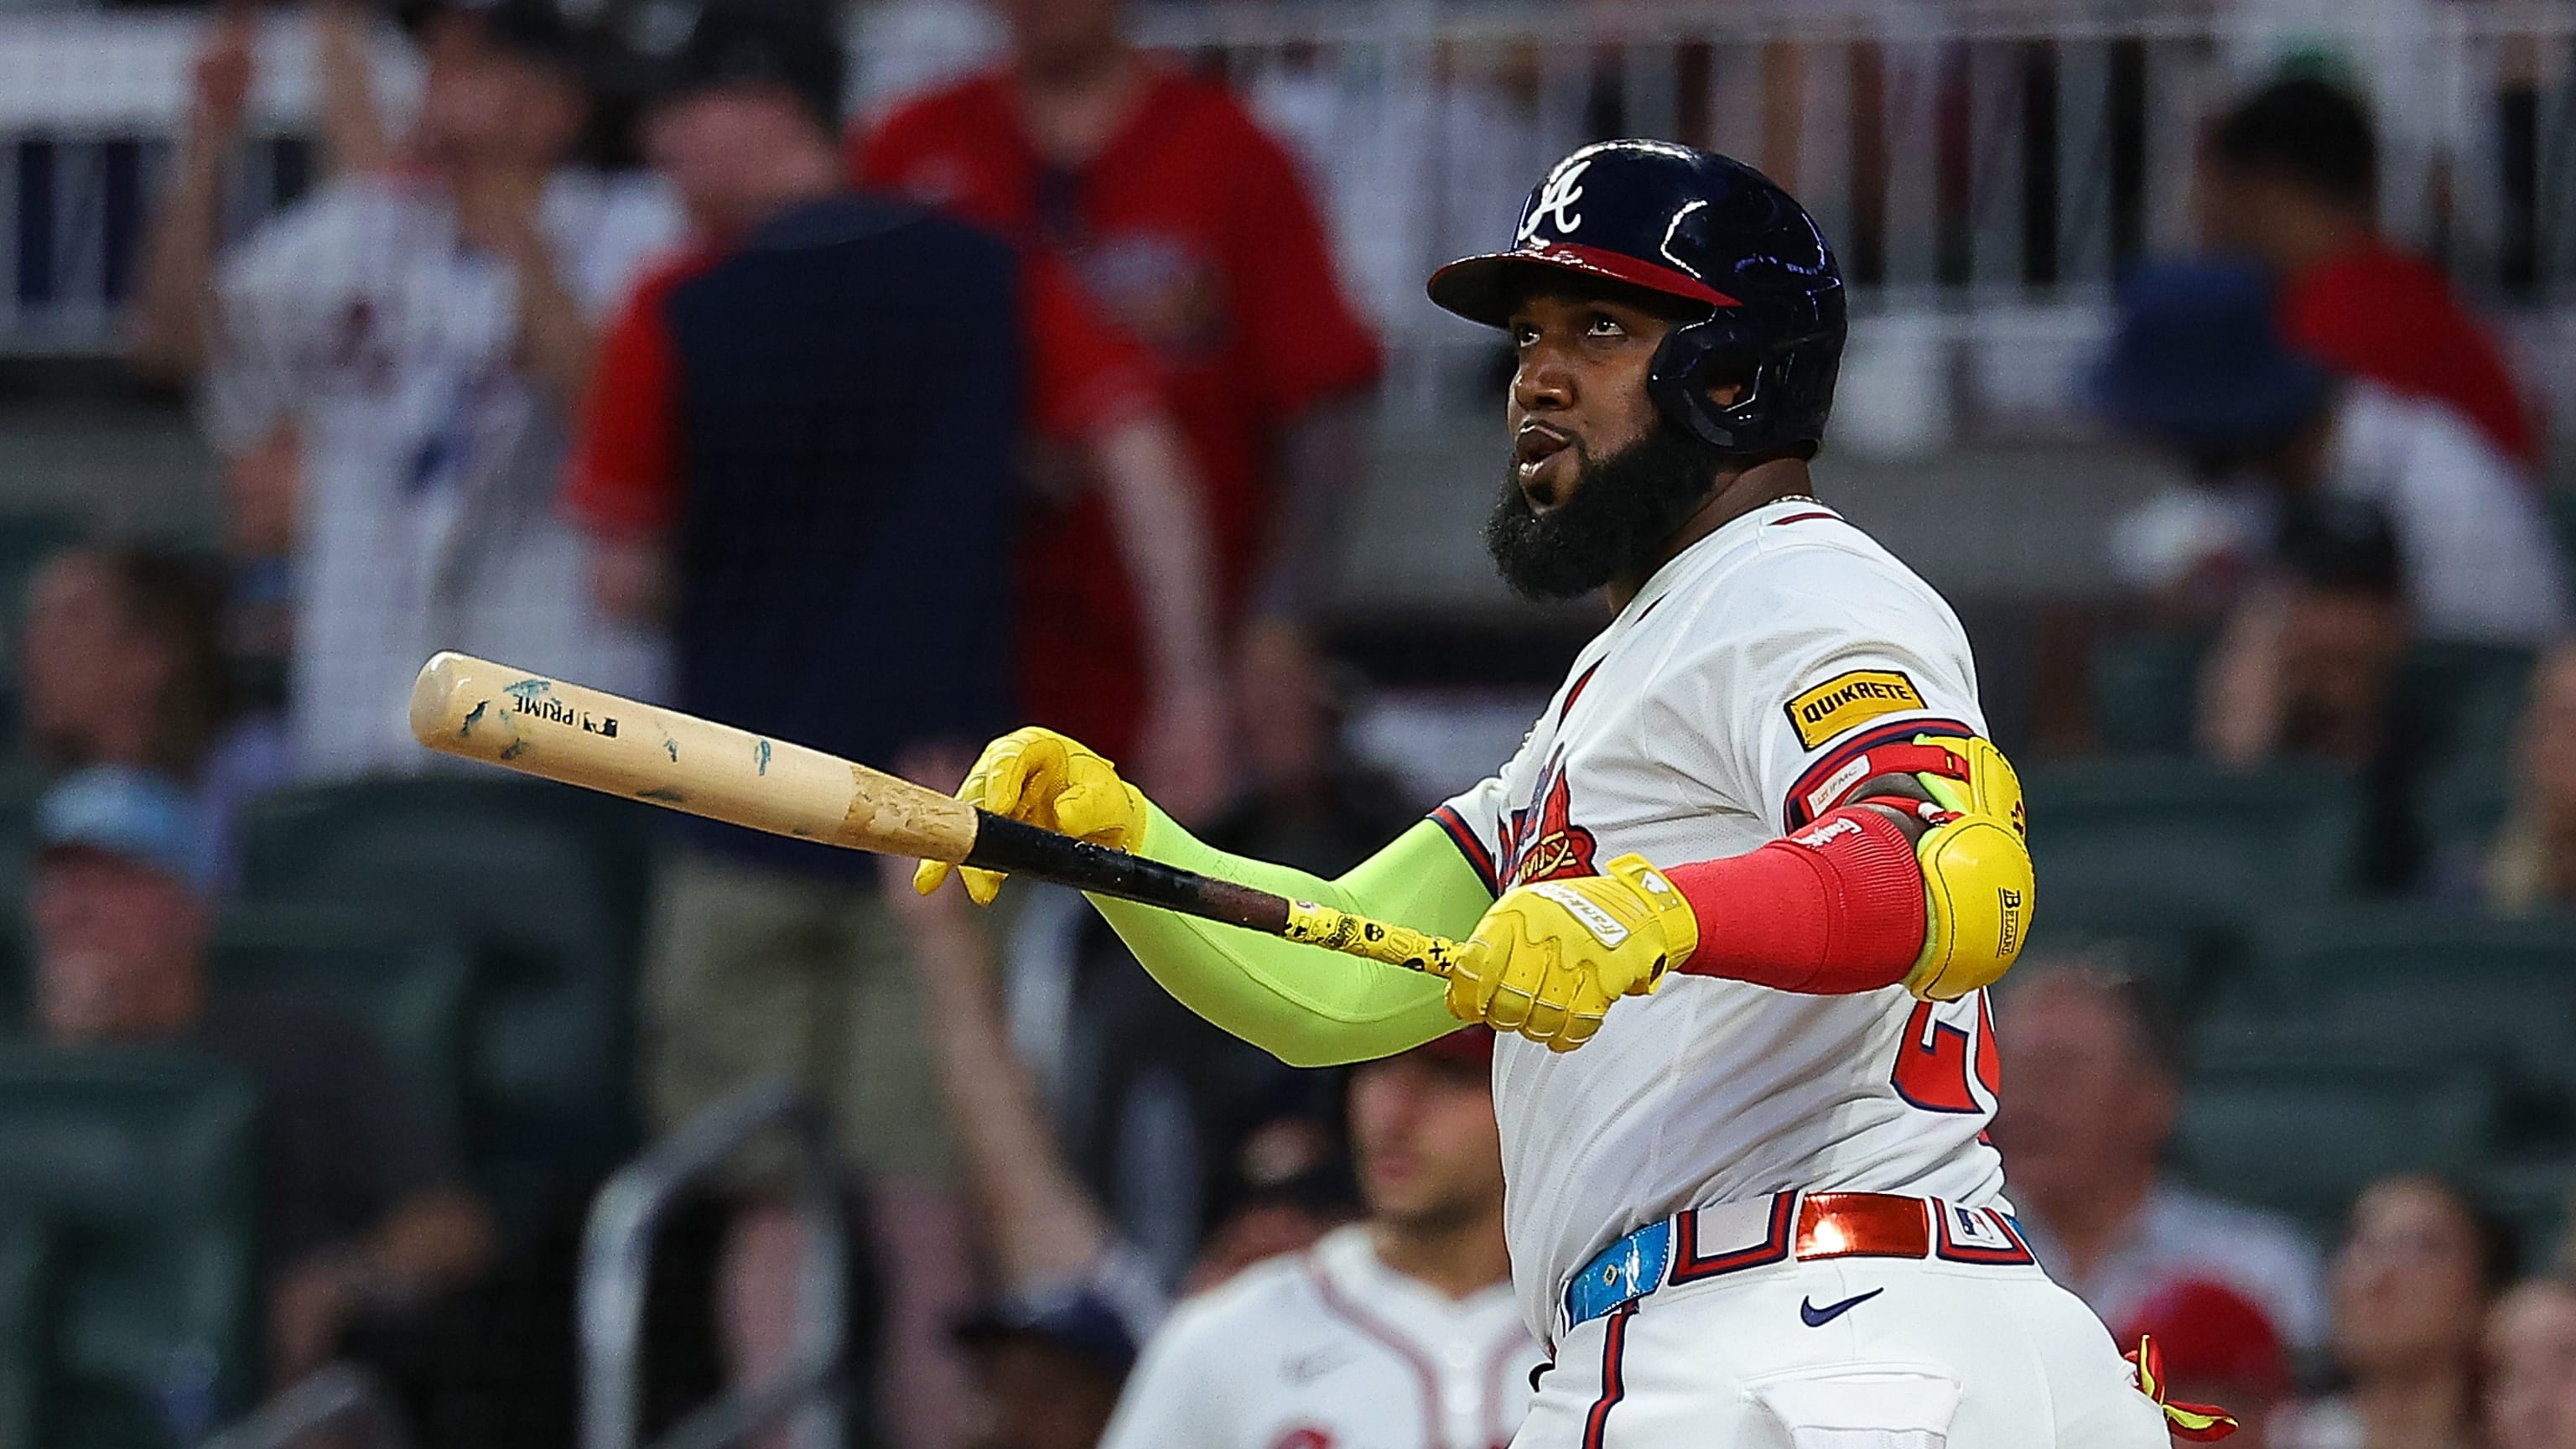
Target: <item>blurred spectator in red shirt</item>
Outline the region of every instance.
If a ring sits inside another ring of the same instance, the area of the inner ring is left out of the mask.
[[[1200,472],[1228,617],[1248,624],[1244,649],[1257,674],[1315,670],[1314,616],[1331,585],[1342,499],[1364,466],[1364,391],[1379,373],[1379,352],[1338,285],[1324,229],[1294,163],[1229,94],[1129,45],[1119,33],[1120,0],[1004,0],[1013,51],[1006,66],[904,104],[850,151],[861,184],[890,187],[1060,254],[1110,316],[1159,354]],[[1104,681],[1136,678],[1142,665],[1133,581],[1107,566],[1110,521],[1095,492],[1075,484],[1040,505],[1046,520],[1022,556],[1022,669],[1033,716],[1122,759],[1145,731],[1132,703],[1141,690],[1101,687]]]
[[[2377,149],[2371,121],[2357,98],[2323,80],[2303,77],[2275,82],[2241,103],[2220,121],[2207,146],[2205,231],[2217,246],[2259,257],[2283,278],[2278,316],[2288,339],[2338,372],[2370,379],[2403,394],[2438,399],[2468,416],[2505,453],[2529,468],[2540,461],[2540,438],[2495,340],[2466,310],[2432,263],[2395,247],[2376,230]]]
[[[2154,1338],[2172,1399],[2219,1406],[2236,1418],[2241,1428],[2228,1439],[2233,1449],[2267,1449],[2266,1425],[2273,1409],[2292,1390],[2288,1358],[2277,1331],[2261,1307],[2240,1292],[2214,1281],[2182,1279],[2153,1295],[2122,1327],[2116,1336],[2123,1348],[2133,1348],[2142,1337]]]

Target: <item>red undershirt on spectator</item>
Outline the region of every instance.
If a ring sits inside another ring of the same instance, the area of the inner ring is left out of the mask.
[[[2493,338],[2461,304],[2446,278],[2429,262],[2370,237],[2283,280],[2279,308],[2281,330],[2292,343],[2339,372],[2371,379],[2397,392],[2445,402],[2473,421],[2506,455],[2529,467],[2540,460],[2540,439]]]
[[[1157,64],[1125,119],[1080,170],[1048,165],[1025,136],[1008,73],[991,72],[907,103],[849,149],[856,183],[899,192],[1061,257],[1099,310],[1160,358],[1169,401],[1200,473],[1220,603],[1229,625],[1240,621],[1268,543],[1276,431],[1311,405],[1366,387],[1380,370],[1380,353],[1339,289],[1323,227],[1292,161],[1224,89]],[[1026,534],[1049,544],[1023,551],[1019,565],[1021,682],[1031,716],[1119,758],[1136,740],[1145,689],[1143,636],[1102,497],[1090,490],[1037,504],[1070,514]]]

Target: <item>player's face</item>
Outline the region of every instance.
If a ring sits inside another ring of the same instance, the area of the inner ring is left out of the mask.
[[[1614,292],[1576,287],[1531,293],[1516,307],[1510,326],[1518,359],[1506,415],[1514,445],[1502,494],[1487,524],[1486,545],[1506,583],[1524,597],[1546,600],[1577,597],[1620,579],[1642,579],[1681,526],[1707,501],[1727,463],[1713,448],[1661,419],[1646,390],[1655,349],[1674,322]]]
[[[1433,1230],[1455,1229],[1500,1210],[1503,1185],[1489,1071],[1481,1066],[1409,1055],[1363,1066],[1352,1076],[1349,1109],[1355,1164],[1363,1198],[1373,1218]]]
[[[1642,307],[1625,301],[1573,291],[1535,292],[1523,298],[1507,324],[1517,358],[1506,413],[1513,446],[1512,477],[1534,513],[1542,517],[1569,502],[1581,485],[1586,466],[1645,439],[1658,422],[1646,390],[1653,354],[1673,323]]]

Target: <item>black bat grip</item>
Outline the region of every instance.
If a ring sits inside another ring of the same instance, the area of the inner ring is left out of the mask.
[[[977,808],[977,835],[963,865],[1052,881],[1086,891],[1276,935],[1285,933],[1291,912],[1287,898],[1050,831]]]

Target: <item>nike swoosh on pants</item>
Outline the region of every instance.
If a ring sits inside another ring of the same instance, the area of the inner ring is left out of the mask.
[[[1811,1328],[1822,1327],[1853,1308],[1886,1291],[1883,1287],[1865,1292],[1821,1308],[1815,1307],[1810,1299],[1802,1297],[1799,1314],[1805,1325]]]

